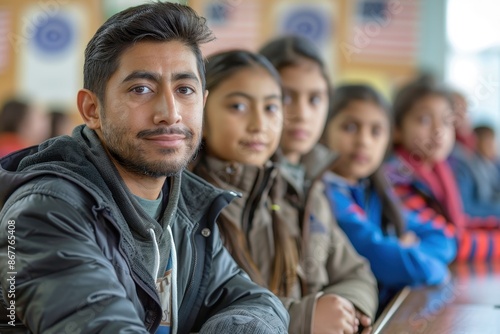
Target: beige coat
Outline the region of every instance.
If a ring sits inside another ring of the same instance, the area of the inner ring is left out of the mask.
[[[235,200],[220,214],[246,232],[251,255],[266,282],[268,282],[272,271],[271,267],[274,256],[274,244],[272,226],[271,205],[279,205],[282,214],[286,217],[285,221],[290,233],[306,251],[301,251],[299,274],[300,281],[294,289],[291,298],[280,298],[289,311],[291,319],[289,333],[311,333],[315,302],[324,293],[333,293],[344,297],[351,301],[359,310],[373,318],[377,307],[377,293],[376,282],[366,261],[357,254],[346,237],[336,224],[330,213],[328,202],[322,192],[321,182],[315,182],[307,197],[302,183],[291,174],[289,168],[278,168],[270,163],[264,168],[240,164],[229,163],[210,157],[201,157],[193,171],[218,187],[242,193],[242,198]],[[282,190],[287,195],[270,204],[270,189],[280,183],[287,188]],[[256,201],[251,221],[247,203]],[[314,211],[314,223],[304,217],[310,217]],[[284,178],[286,182],[277,183],[277,178]]]

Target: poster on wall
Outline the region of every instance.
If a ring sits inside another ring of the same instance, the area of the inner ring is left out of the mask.
[[[397,64],[404,65],[413,64],[418,50],[419,37],[420,1],[367,0],[355,0],[353,4],[356,15],[350,20],[348,38],[340,44],[341,51],[349,63],[388,64],[392,65]]]
[[[132,7],[151,2],[151,0],[101,0],[102,7],[105,18],[106,19],[119,12],[130,7]],[[179,3],[185,4],[187,0],[162,0],[162,2],[166,2]]]
[[[276,19],[275,35],[297,35],[305,37],[314,42],[322,52],[324,58],[331,64],[335,64],[335,58],[334,50],[335,40],[335,30],[336,24],[335,19],[337,11],[336,4],[331,1],[299,2],[281,1],[274,8],[274,16]]]
[[[11,32],[12,17],[11,13],[8,9],[0,8],[0,75],[5,71],[9,64],[10,50],[8,37]]]
[[[205,3],[203,10],[203,16],[206,17],[208,25],[217,39],[216,40],[202,46],[202,51],[205,56],[209,55],[215,52],[230,49],[245,49],[255,51],[258,47],[260,29],[262,24],[260,12],[262,6],[261,1],[223,0],[211,1]]]
[[[65,105],[74,105],[76,93],[81,87],[83,50],[82,29],[85,24],[85,10],[76,4],[72,5],[57,6],[49,10],[35,4],[26,9],[21,16],[20,25],[14,40],[14,52],[18,60],[17,73],[20,93],[42,103],[55,103]]]

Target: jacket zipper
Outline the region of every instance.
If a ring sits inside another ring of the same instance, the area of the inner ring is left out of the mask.
[[[132,264],[131,266],[130,258],[124,253],[123,249],[119,245],[118,249],[120,253],[123,257],[129,266],[132,278],[136,284],[146,292],[157,305],[161,309],[160,303],[158,297],[156,290],[139,277],[139,276],[134,270]],[[104,218],[111,222],[111,223],[119,232],[120,230],[112,216],[108,213],[108,209],[104,209],[102,214]],[[148,330],[152,328],[152,326],[156,321],[158,315],[154,314],[151,322],[149,326],[148,325]],[[147,313],[147,310],[144,311]],[[120,238],[121,240],[121,233]]]

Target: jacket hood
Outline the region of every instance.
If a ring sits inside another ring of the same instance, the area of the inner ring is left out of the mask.
[[[0,208],[14,191],[24,184],[35,178],[47,175],[51,175],[69,180],[87,190],[92,194],[99,206],[106,206],[102,199],[113,199],[118,202],[121,198],[130,197],[127,188],[121,179],[118,173],[101,144],[95,132],[84,125],[74,128],[72,136],[62,136],[50,139],[37,146],[31,147],[8,155],[0,160]],[[202,180],[195,181],[190,173],[186,171],[170,178],[169,207],[174,207],[178,201],[180,195],[181,178],[187,181],[186,187],[195,186],[199,188],[201,194],[192,194],[199,200],[205,202],[211,202],[217,197],[223,195],[230,201],[235,195],[215,188]],[[195,220],[205,213],[190,209],[189,214]],[[122,187],[110,187],[109,182],[121,183]],[[135,211],[130,204],[121,209]],[[133,212],[123,212],[126,217]]]
[[[91,188],[96,191],[100,192],[99,185],[82,179],[79,175],[93,174],[97,172],[95,167],[89,165],[85,160],[85,150],[73,137],[67,136],[63,136],[50,139],[37,146],[33,146],[13,153],[1,159],[0,160],[0,208],[4,204],[7,199],[13,192],[24,184],[38,177],[48,175],[52,175],[71,180],[86,188]]]

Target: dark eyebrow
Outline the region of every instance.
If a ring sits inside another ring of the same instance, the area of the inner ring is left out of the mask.
[[[311,89],[313,90],[309,90],[305,93],[310,94],[326,94],[328,91],[328,89]],[[284,86],[283,88],[285,92],[287,92],[293,94],[298,94],[298,90]]]
[[[346,115],[345,117],[345,121],[357,123],[355,124],[365,124],[365,123],[369,125],[384,125],[388,122],[381,121],[383,122],[376,121],[372,122],[366,122],[362,119],[355,117],[351,115]]]
[[[135,71],[131,73],[121,82],[123,83],[137,79],[145,79],[149,81],[160,82],[160,75],[158,74],[146,71]]]
[[[243,92],[233,92],[227,95],[226,94],[226,98],[237,96],[243,97],[250,100],[254,100],[255,98],[252,96]],[[274,94],[263,97],[265,100],[274,99],[280,99],[282,98],[281,95]]]
[[[178,73],[173,73],[172,76],[172,80],[175,81],[186,79],[191,80],[193,80],[199,83],[200,81],[198,77],[195,73],[191,72],[180,72]]]
[[[277,99],[281,100],[282,98],[282,96],[277,94],[270,94],[272,95],[265,96],[264,99],[266,100],[273,99]]]
[[[241,92],[234,92],[227,94],[226,97],[227,98],[235,96],[243,97],[247,99],[252,100],[253,98],[253,97],[245,93]]]
[[[126,82],[138,79],[144,79],[150,81],[157,82],[161,82],[161,75],[159,74],[147,71],[134,71],[127,76],[122,82]],[[193,81],[199,82],[198,76],[192,72],[181,72],[172,74],[172,81],[176,81],[184,79],[195,80]]]

